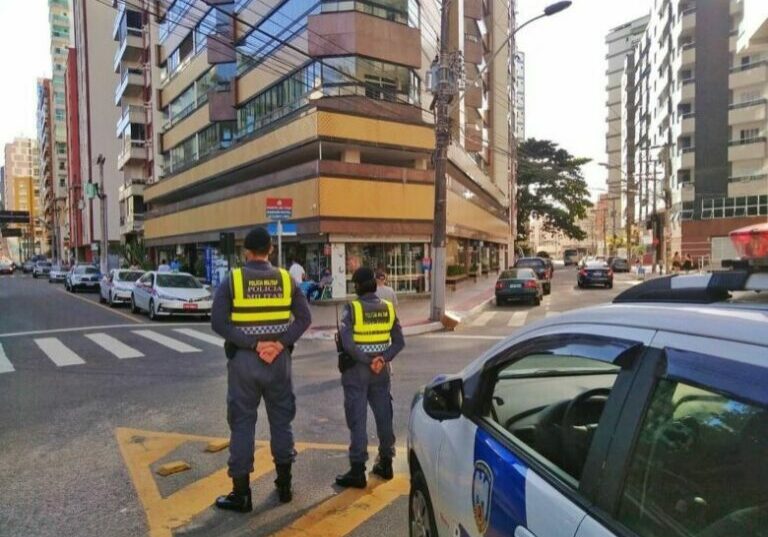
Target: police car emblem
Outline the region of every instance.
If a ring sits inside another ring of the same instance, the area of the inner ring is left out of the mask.
[[[476,461],[474,470],[472,490],[473,513],[477,528],[481,535],[484,535],[488,527],[490,518],[490,513],[493,485],[493,474],[489,466],[483,461]]]

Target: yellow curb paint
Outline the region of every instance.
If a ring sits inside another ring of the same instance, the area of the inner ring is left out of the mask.
[[[99,303],[94,302],[78,295],[73,293],[70,293],[60,288],[57,289],[57,290],[72,298],[78,299],[87,303],[94,306],[104,309],[109,312],[114,314],[119,315],[128,319],[135,323],[141,323],[142,321],[130,315],[120,311],[114,309]]]
[[[178,460],[180,461],[173,461],[160,466],[156,472],[159,475],[164,477],[191,469],[191,465],[185,461]]]
[[[229,447],[229,440],[218,440],[209,442],[204,451],[211,453],[215,453],[223,450]]]
[[[317,507],[292,523],[286,528],[276,533],[271,537],[342,537],[349,534],[373,516],[402,496],[407,495],[409,491],[409,478],[404,474],[397,474],[391,481],[376,480],[369,482],[369,487],[363,490],[355,489],[348,489],[321,504]]]

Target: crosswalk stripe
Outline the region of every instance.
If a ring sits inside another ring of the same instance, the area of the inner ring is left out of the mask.
[[[150,330],[138,330],[132,332],[135,334],[155,342],[180,353],[192,353],[201,352],[201,350],[195,347],[189,345],[183,342]]]
[[[187,336],[193,338],[209,343],[216,346],[222,346],[224,343],[224,339],[198,331],[199,330],[180,328],[182,329],[174,329],[174,331]]]
[[[120,359],[136,358],[145,356],[144,354],[109,335],[104,333],[93,333],[84,335],[92,341]]]
[[[485,326],[496,314],[496,312],[491,311],[489,312],[485,312],[480,315],[472,321],[471,326]]]
[[[57,338],[40,338],[34,340],[37,345],[48,357],[52,361],[59,367],[84,364],[85,362],[82,358],[67,347]]]
[[[14,367],[8,359],[5,353],[1,344],[0,345],[0,374],[5,373],[11,372],[15,371]]]
[[[524,325],[528,315],[528,311],[519,311],[513,313],[507,325],[507,326],[512,327],[519,327]]]

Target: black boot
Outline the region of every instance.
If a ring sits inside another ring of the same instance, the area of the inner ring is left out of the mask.
[[[215,503],[216,507],[225,510],[229,510],[243,513],[252,512],[252,502],[251,491],[249,483],[249,475],[232,477],[233,485],[233,491],[228,495],[218,497]]]
[[[279,499],[281,503],[288,503],[292,501],[292,491],[291,482],[292,478],[291,469],[292,465],[290,463],[286,464],[276,464],[277,479],[274,482],[278,492]]]
[[[366,468],[364,463],[351,463],[351,468],[347,473],[336,476],[336,484],[342,487],[365,488],[367,484],[366,476],[365,472]]]
[[[382,478],[382,479],[389,480],[393,479],[394,473],[393,475],[392,458],[379,457],[377,461],[372,470],[372,473]]]

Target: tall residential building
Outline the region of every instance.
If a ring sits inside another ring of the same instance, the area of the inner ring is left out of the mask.
[[[525,53],[521,51],[517,50],[514,55],[515,85],[514,99],[515,107],[515,116],[514,135],[517,140],[525,140]]]
[[[718,264],[724,258],[734,255],[727,236],[730,231],[754,222],[765,221],[768,214],[768,183],[766,179],[766,119],[765,104],[768,93],[765,49],[756,43],[756,48],[737,46],[738,35],[745,32],[744,0],[713,0],[706,2],[671,2],[655,0],[648,28],[625,63],[623,112],[629,119],[624,128],[622,173],[633,187],[628,198],[634,205],[629,209],[642,243],[648,245],[651,256],[662,262],[670,260],[673,252],[691,255],[704,263]]]
[[[60,243],[57,239],[58,235],[56,208],[54,182],[54,146],[52,126],[52,94],[51,79],[37,79],[37,139],[39,151],[39,166],[38,183],[40,195],[39,200],[43,220],[44,244],[42,253],[59,259]]]
[[[9,240],[9,244],[15,257],[22,259],[39,252],[42,247],[42,232],[38,200],[39,190],[37,178],[39,174],[39,165],[38,146],[36,141],[28,138],[16,138],[10,143],[6,144],[4,149],[5,167],[3,186],[4,190],[3,197],[6,210],[17,211],[25,211],[30,213],[30,220],[28,225],[11,225],[22,230],[20,239],[13,238]]]
[[[606,73],[607,82],[606,89],[607,96],[606,101],[607,112],[606,116],[607,128],[606,133],[607,195],[604,202],[611,206],[610,210],[619,215],[624,214],[625,205],[622,201],[623,184],[624,178],[622,172],[622,131],[626,123],[626,114],[622,105],[622,79],[627,56],[631,53],[647,27],[650,17],[645,16],[612,29],[605,38],[607,49],[606,60],[607,64]],[[606,232],[609,237],[620,236],[622,227],[620,218],[609,218]],[[618,227],[613,225],[613,221],[619,221]]]
[[[113,38],[115,9],[106,2],[86,1],[76,1],[72,15],[74,28],[73,40],[76,59],[70,58],[71,66],[77,74],[67,73],[69,81],[76,81],[76,88],[69,88],[70,97],[75,90],[78,107],[76,114],[72,113],[70,118],[76,125],[77,137],[71,136],[71,166],[79,165],[79,171],[70,171],[72,213],[77,220],[71,227],[77,229],[79,246],[76,252],[79,258],[91,260],[93,252],[97,252],[105,233],[102,227],[102,204],[106,204],[107,216],[107,238],[113,245],[120,241],[120,223],[118,190],[122,182],[119,171],[121,147],[114,133],[122,128],[121,111],[115,106],[117,101],[115,91],[121,82],[114,66],[119,64],[121,52]],[[83,185],[90,182],[102,187],[98,156],[104,157],[103,173],[104,187],[98,198],[87,199]]]
[[[425,80],[436,51],[440,1],[399,0],[380,4],[306,0],[215,2],[181,0],[160,2],[156,14],[147,2],[132,0],[117,16],[121,77],[116,96],[128,118],[118,136],[122,141],[123,200],[133,196],[133,213],[146,202],[143,237],[156,259],[178,257],[190,268],[200,272],[206,252],[218,248],[220,232],[234,231],[238,248],[251,226],[269,223],[265,208],[272,198],[291,198],[293,215],[285,225],[284,257],[299,259],[311,276],[329,267],[334,275],[333,296],[341,297],[352,291],[350,277],[362,265],[385,268],[398,291],[425,291],[434,208],[433,126]],[[448,264],[456,274],[504,267],[508,235],[509,150],[512,60],[508,53],[498,55],[480,77],[480,69],[508,38],[513,3],[503,0],[451,2],[451,46],[462,51],[468,81],[481,77],[478,85],[471,84],[452,110],[455,130],[448,164]],[[138,107],[146,105],[151,114],[145,117]]]
[[[67,167],[67,128],[65,76],[68,52],[71,45],[72,27],[72,0],[48,0],[51,41],[52,74],[51,81],[51,143],[53,151],[52,185],[55,220],[52,224],[57,228],[53,235],[58,243],[54,251],[56,256],[65,259],[69,256],[68,194],[67,189],[68,172]]]

